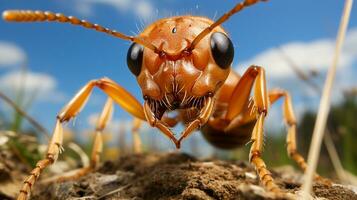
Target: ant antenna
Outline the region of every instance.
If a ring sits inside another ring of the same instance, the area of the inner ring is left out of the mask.
[[[47,11],[45,12],[41,11],[21,10],[8,10],[3,12],[3,19],[7,21],[16,22],[38,22],[47,21],[51,22],[54,21],[62,23],[70,23],[74,25],[78,25],[89,29],[93,29],[97,31],[106,33],[115,37],[116,37],[138,43],[152,50],[157,53],[160,52],[154,45],[148,42],[144,39],[139,37],[125,35],[125,34],[109,29],[97,24],[94,24],[85,20],[81,20],[75,17],[71,16],[66,16],[60,13],[54,13]]]
[[[239,12],[245,8],[255,4],[262,1],[268,1],[266,0],[244,0],[244,2],[241,2],[235,5],[231,10],[227,12],[223,15],[217,20],[212,24],[197,35],[196,37],[192,42],[188,49],[189,50],[193,50],[198,43],[208,34],[216,27],[222,24],[226,21],[233,15]]]

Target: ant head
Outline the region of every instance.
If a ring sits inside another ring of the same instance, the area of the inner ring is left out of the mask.
[[[199,34],[206,28],[215,22],[203,17],[185,16],[179,16],[159,20],[146,28],[139,36],[157,47],[158,53],[136,43],[132,44],[128,51],[127,60],[129,68],[134,75],[137,76],[138,81],[144,95],[152,99],[161,100],[165,95],[169,97],[169,104],[176,101],[184,102],[184,96],[190,96],[201,97],[215,92],[228,76],[234,53],[233,45],[226,33],[219,25],[210,32],[192,49],[192,43]],[[181,103],[180,107],[187,105]]]
[[[160,20],[147,27],[139,36],[143,40],[145,40],[156,48],[148,48],[140,44],[134,42],[129,49],[127,56],[128,66],[132,73],[136,76],[145,98],[161,101],[166,98],[168,103],[178,104],[176,101],[182,101],[181,107],[185,107],[185,99],[186,95],[200,97],[215,93],[228,77],[234,54],[233,46],[231,41],[220,25],[229,19],[230,17],[244,8],[253,5],[261,0],[245,0],[234,7],[214,22],[206,18],[200,17],[186,16],[174,17]]]

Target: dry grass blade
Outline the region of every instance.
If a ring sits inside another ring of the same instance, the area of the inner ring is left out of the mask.
[[[320,151],[321,143],[323,138],[323,134],[325,129],[327,118],[330,108],[330,101],[331,91],[336,72],[336,70],[341,50],[345,36],[346,31],[349,20],[350,14],[352,7],[353,0],[346,0],[344,9],[336,41],[336,46],[335,50],[332,64],[328,72],[324,87],[317,117],[314,129],[308,157],[308,167],[305,173],[305,180],[303,186],[303,191],[304,199],[307,199],[311,190],[312,186],[313,175],[315,174],[318,159]]]
[[[118,188],[103,195],[97,198],[95,198],[99,200],[103,199],[108,196],[119,192],[129,187],[131,187],[131,184],[121,187]]]
[[[49,134],[48,132],[43,126],[30,116],[12,101],[11,99],[1,92],[0,93],[0,98],[2,99],[12,107],[20,114],[24,117],[37,129],[42,133],[44,134],[48,141],[49,139]]]
[[[78,155],[80,158],[83,166],[86,167],[90,165],[90,158],[89,160],[88,156],[79,145],[73,142],[70,142],[68,145],[68,147],[78,154]]]
[[[326,146],[326,148],[330,156],[331,161],[336,171],[337,175],[340,180],[341,181],[350,184],[351,182],[346,174],[341,162],[334,144],[329,130],[326,130],[324,138],[324,142]]]

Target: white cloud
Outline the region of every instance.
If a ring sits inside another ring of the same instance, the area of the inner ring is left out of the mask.
[[[57,103],[63,101],[65,97],[62,93],[56,90],[57,82],[55,78],[48,74],[43,73],[29,72],[24,73],[18,70],[16,71],[12,71],[7,73],[0,76],[0,89],[4,91],[8,95],[14,97],[18,91],[23,90],[24,94],[25,102],[29,100],[44,101]]]
[[[294,98],[302,98],[308,102],[319,96],[314,90],[299,79],[293,70],[290,62],[283,56],[285,55],[303,72],[309,75],[309,72],[314,71],[318,72],[318,76],[312,79],[314,82],[322,88],[327,70],[331,64],[335,46],[335,42],[334,39],[328,39],[324,38],[308,42],[292,42],[276,47],[270,48],[262,52],[250,59],[245,61],[238,65],[237,70],[242,73],[252,64],[263,66],[266,71],[266,73],[268,88],[273,88],[277,87],[289,90]],[[338,67],[334,89],[333,102],[338,102],[341,97],[341,91],[351,86],[356,86],[354,73],[357,69],[352,66],[357,63],[357,28],[353,28],[347,32],[346,38],[340,59],[340,63]],[[314,104],[310,104],[311,107],[317,106]],[[319,101],[313,101],[317,103]]]
[[[241,63],[238,68],[241,73],[243,68],[244,69],[253,64],[263,66],[267,72],[267,77],[278,79],[288,79],[296,76],[293,70],[289,66],[289,62],[284,58],[284,54],[288,57],[303,71],[308,72],[311,70],[323,71],[327,69],[331,64],[335,46],[335,39],[320,39],[309,42],[292,42],[268,49],[262,52],[250,59]],[[357,30],[356,28],[349,31],[347,34],[344,48],[340,58],[339,68],[344,68],[349,66],[357,60]]]
[[[353,54],[355,56],[357,56],[357,28],[352,28],[347,34],[344,45],[344,51]]]
[[[90,4],[84,3],[78,3],[74,5],[75,10],[81,14],[79,15],[88,16],[86,17],[91,16],[92,16],[93,12],[93,10]]]
[[[75,7],[78,12],[83,15],[88,16],[92,15],[94,11],[93,7],[97,4],[107,5],[116,9],[120,12],[127,13],[133,13],[137,16],[143,19],[146,19],[152,16],[154,12],[153,6],[151,1],[149,0],[77,0],[77,6]]]
[[[146,18],[148,18],[152,16],[153,14],[153,8],[150,2],[148,1],[139,1],[135,7],[137,8],[135,9],[136,15],[140,16],[145,19]]]
[[[5,67],[22,64],[25,62],[26,58],[26,54],[21,48],[16,45],[15,44],[3,41],[0,41],[0,67]]]

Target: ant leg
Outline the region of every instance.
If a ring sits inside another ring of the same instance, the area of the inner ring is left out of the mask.
[[[31,189],[35,182],[38,178],[43,170],[47,167],[52,164],[57,160],[58,156],[62,151],[63,129],[62,124],[59,119],[57,119],[53,135],[48,147],[47,153],[45,158],[37,162],[35,168],[30,172],[30,176],[27,177],[24,181],[24,183],[17,198],[17,200],[27,200],[30,194]]]
[[[307,166],[307,164],[305,160],[301,154],[297,151],[296,129],[297,123],[296,125],[296,120],[290,94],[286,91],[285,90],[275,89],[276,90],[269,91],[269,100],[271,104],[275,103],[280,98],[284,97],[283,108],[283,115],[285,120],[284,120],[288,129],[287,137],[286,139],[288,156],[295,161],[300,168],[304,171],[306,170]],[[316,174],[314,175],[315,179],[321,179],[319,180],[325,179]],[[326,182],[330,182],[325,180],[324,180]]]
[[[102,152],[103,148],[103,144],[102,133],[108,123],[109,122],[113,112],[113,100],[109,97],[98,120],[95,131],[95,135],[92,149],[90,165],[67,173],[65,173],[69,175],[63,175],[59,177],[55,177],[54,179],[50,178],[58,182],[62,182],[70,180],[74,180],[86,175],[87,174],[95,170],[100,162],[100,156]]]
[[[79,113],[81,109],[85,104],[89,97],[94,87],[97,87],[101,89],[125,110],[134,116],[139,118],[145,121],[145,117],[142,106],[140,104],[131,94],[119,85],[113,81],[107,78],[96,80],[91,81],[80,90],[73,98],[63,109],[57,116],[56,124],[52,138],[48,146],[47,154],[45,158],[37,162],[36,167],[30,172],[30,176],[26,178],[18,196],[17,200],[25,200],[29,197],[32,187],[44,169],[55,162],[57,160],[58,156],[62,150],[63,128],[63,123],[68,121]]]
[[[113,100],[110,98],[108,98],[106,103],[99,118],[96,126],[96,130],[94,142],[92,151],[91,155],[91,159],[90,166],[92,169],[96,169],[100,160],[100,156],[102,152],[103,148],[103,142],[102,133],[105,128],[112,117],[114,108],[113,107]]]
[[[142,122],[140,119],[134,117],[132,127],[133,144],[133,152],[137,154],[142,153],[142,142],[140,137],[139,132],[138,130],[140,129]]]
[[[305,171],[307,167],[307,165],[304,158],[297,152],[296,137],[296,119],[292,105],[290,95],[285,91],[276,89],[269,92],[269,97],[271,104],[272,104],[282,97],[284,97],[283,108],[283,115],[285,120],[284,120],[288,128],[288,132],[286,140],[287,146],[287,150],[289,157],[293,159],[303,171]]]
[[[264,161],[261,157],[263,146],[263,141],[264,135],[263,130],[265,115],[267,115],[263,112],[261,113],[260,113],[257,121],[254,127],[251,138],[252,144],[250,151],[249,159],[252,164],[254,165],[262,183],[268,190],[274,192],[279,193],[280,191],[279,187],[275,184],[274,180],[271,175],[270,171],[268,170]]]
[[[255,66],[250,66],[246,71],[239,80],[239,81],[235,87],[229,102],[228,105],[227,112],[224,120],[231,121],[244,111],[248,106],[248,103],[250,99],[250,94],[253,87],[254,82],[261,85],[263,83],[260,83],[256,80],[259,75],[263,70],[261,67]],[[265,91],[261,91],[265,93],[267,92]],[[264,85],[265,83],[265,78],[264,80]]]
[[[279,187],[275,183],[272,177],[270,172],[267,168],[264,161],[261,157],[263,146],[264,133],[263,131],[265,118],[268,112],[268,97],[267,93],[265,76],[265,72],[263,68],[257,67],[257,72],[258,72],[256,80],[255,78],[254,93],[254,108],[258,114],[257,121],[253,129],[251,140],[252,142],[249,158],[250,162],[254,164],[261,181],[266,188],[270,191],[279,193],[280,191]]]
[[[252,88],[254,91],[253,100],[255,101],[250,101],[254,103],[249,121],[254,117],[256,121],[251,135],[251,147],[250,151],[249,160],[254,166],[259,176],[261,182],[265,187],[268,190],[276,193],[280,193],[280,189],[275,183],[273,178],[270,172],[267,168],[264,161],[261,157],[263,147],[263,143],[264,133],[263,131],[264,121],[267,114],[269,104],[266,86],[265,73],[264,69],[260,67],[256,66],[251,66],[243,75],[236,86],[230,99],[225,119],[231,121],[241,114],[249,107],[249,101],[250,95]],[[227,127],[225,131],[236,125],[237,121],[236,123],[232,123]]]

